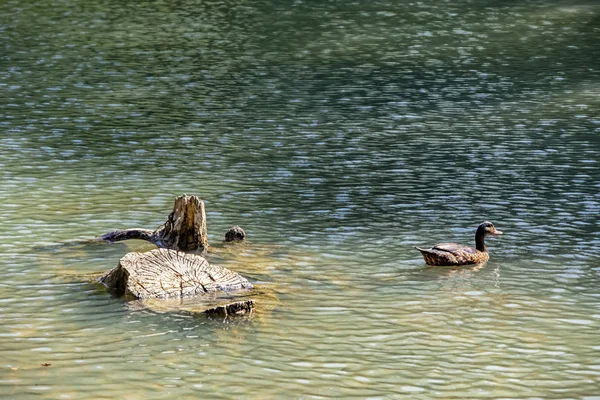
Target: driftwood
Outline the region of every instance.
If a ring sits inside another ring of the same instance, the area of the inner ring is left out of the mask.
[[[210,317],[226,318],[249,314],[254,313],[255,304],[255,300],[246,300],[224,305],[222,305],[210,308],[204,311],[205,314]]]
[[[208,248],[208,240],[205,207],[203,201],[196,196],[190,196],[184,195],[176,198],[173,209],[166,222],[155,230],[141,229],[124,229],[112,231],[101,236],[97,239],[104,241],[113,242],[132,239],[139,239],[148,241],[162,248],[186,251],[203,250]]]
[[[206,296],[179,298],[140,299],[127,301],[126,308],[130,311],[150,310],[157,313],[182,313],[196,315],[203,314],[214,319],[222,319],[226,320],[241,316],[253,318],[255,316],[256,300],[252,299],[248,299],[248,293],[230,293],[225,296]],[[260,291],[256,294],[260,295]]]
[[[108,272],[99,279],[101,283],[115,291],[117,295],[124,295],[138,299],[159,298],[176,298],[212,294],[252,288],[254,286],[250,282],[238,274],[228,269],[210,264],[201,256],[168,249],[157,249],[144,253],[131,252],[125,255],[120,261],[117,267]],[[235,309],[231,309],[231,314],[235,314]],[[230,314],[230,309],[225,311]]]

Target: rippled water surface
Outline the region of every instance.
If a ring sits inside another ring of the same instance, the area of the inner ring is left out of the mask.
[[[3,278],[0,283],[0,397],[64,399],[263,398],[591,398],[600,394],[600,167],[600,5],[595,1],[263,1],[150,1],[1,1],[0,7],[0,252]],[[89,283],[94,274],[112,268],[127,251],[152,249],[152,245],[135,241],[110,245],[72,244],[121,227],[157,227],[169,214],[175,195],[196,193],[206,201],[210,241],[216,248],[209,261],[230,267],[256,283],[258,310],[254,321],[214,322],[185,311],[135,307]],[[427,268],[415,247],[446,241],[472,242],[476,225],[490,219],[505,235],[489,242],[491,260],[481,267]],[[246,228],[250,241],[244,248],[219,249],[225,230],[236,223]]]

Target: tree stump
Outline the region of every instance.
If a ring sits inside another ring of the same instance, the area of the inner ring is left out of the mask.
[[[208,240],[205,207],[203,201],[196,196],[190,196],[184,195],[176,198],[173,209],[166,222],[155,230],[141,229],[136,228],[116,230],[103,235],[97,239],[112,242],[133,239],[139,239],[148,241],[153,243],[159,247],[164,248],[185,251],[203,250],[208,248]]]
[[[124,295],[138,299],[159,298],[178,298],[192,296],[212,294],[252,288],[254,286],[246,279],[232,271],[222,267],[211,265],[201,256],[167,249],[157,249],[144,253],[131,252],[125,255],[120,261],[117,267],[108,272],[98,280],[109,288],[113,289],[119,295]],[[232,308],[231,313],[236,313]],[[225,310],[226,314],[231,310]]]

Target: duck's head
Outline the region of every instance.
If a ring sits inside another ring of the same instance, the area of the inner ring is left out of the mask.
[[[477,231],[477,235],[488,236],[486,235],[498,236],[502,235],[502,232],[498,230],[494,227],[493,223],[488,221],[484,221],[486,222],[481,223],[478,228]]]

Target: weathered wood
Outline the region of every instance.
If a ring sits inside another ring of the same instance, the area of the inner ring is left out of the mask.
[[[138,299],[157,298],[171,298],[204,295],[221,291],[225,292],[252,288],[253,286],[249,281],[238,274],[228,269],[210,264],[201,256],[168,249],[157,249],[144,253],[129,252],[121,259],[117,267],[103,275],[99,280],[103,284],[112,289],[119,295],[124,295]]]
[[[208,247],[208,242],[205,207],[203,202],[196,196],[188,196],[184,195],[177,198],[175,201],[173,210],[164,225],[157,230],[156,234],[159,247],[169,248],[177,250],[189,251]]]
[[[98,238],[100,240],[112,242],[127,240],[136,239],[144,240],[149,241],[153,241],[153,235],[155,231],[150,230],[146,229],[137,228],[128,229],[116,230],[103,235]]]
[[[253,298],[249,299],[246,293],[231,293],[223,294],[217,292],[201,296],[197,296],[180,298],[157,298],[135,299],[127,301],[126,305],[127,309],[131,311],[150,310],[157,313],[163,313],[182,312],[197,315],[203,314],[209,316],[217,318],[224,318],[242,316],[254,316],[254,312],[256,308],[256,302],[254,295],[260,296],[260,291],[256,293],[252,293]]]
[[[203,250],[209,247],[208,240],[205,207],[203,201],[196,196],[190,196],[184,195],[176,198],[174,205],[173,210],[168,217],[166,222],[153,231],[146,229],[126,229],[116,230],[103,235],[97,239],[110,242],[133,239],[139,239],[149,241],[162,248],[186,251]]]
[[[212,317],[226,318],[249,314],[253,312],[255,307],[255,300],[246,300],[218,306],[210,308],[204,311],[207,316]]]

